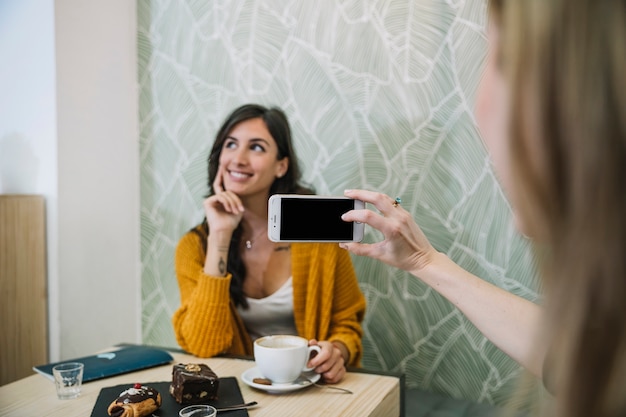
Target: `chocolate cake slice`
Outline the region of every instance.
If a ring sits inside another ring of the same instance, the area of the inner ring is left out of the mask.
[[[219,379],[215,373],[206,364],[177,364],[173,366],[172,377],[172,381],[170,387],[170,393],[179,404],[196,404],[205,403],[210,400],[216,400],[219,386]]]

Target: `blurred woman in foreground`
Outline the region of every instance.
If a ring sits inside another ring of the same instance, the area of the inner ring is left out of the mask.
[[[590,0],[491,0],[490,4],[489,55],[476,110],[483,137],[501,182],[516,213],[518,228],[535,242],[545,284],[545,301],[541,307],[496,287],[467,272],[433,248],[407,211],[387,195],[352,189],[344,194],[373,204],[380,213],[367,210],[353,211],[343,216],[346,221],[362,221],[383,232],[384,241],[372,244],[341,244],[355,254],[369,256],[412,273],[449,299],[496,345],[537,376],[556,397],[544,411],[544,415],[568,417],[626,416],[626,5],[626,1]]]

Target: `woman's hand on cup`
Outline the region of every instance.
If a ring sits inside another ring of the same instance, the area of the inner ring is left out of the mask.
[[[341,350],[334,344],[328,341],[318,341],[312,338],[309,342],[310,346],[316,345],[320,347],[322,351],[309,360],[308,366],[314,369],[315,372],[320,374],[326,383],[337,383],[341,381],[345,375],[346,372],[344,356]]]
[[[398,200],[381,193],[363,190],[347,190],[343,193],[349,198],[360,199],[375,206],[379,213],[367,209],[363,210],[351,210],[342,216],[343,221],[355,221],[365,223],[381,232],[385,239],[376,243],[367,244],[363,243],[340,243],[341,247],[357,255],[370,257],[400,269],[415,273],[430,263],[436,252],[420,228],[415,222],[410,213],[403,208]]]

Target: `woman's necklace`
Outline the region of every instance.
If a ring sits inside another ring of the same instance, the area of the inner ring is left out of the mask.
[[[253,244],[255,240],[256,240],[265,232],[267,232],[267,228],[264,228],[263,230],[251,239],[249,239],[245,241],[245,245],[248,250],[252,249]]]

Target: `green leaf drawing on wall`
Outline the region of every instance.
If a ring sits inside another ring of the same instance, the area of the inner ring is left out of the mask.
[[[306,179],[322,194],[341,195],[345,188],[367,188],[402,197],[404,207],[411,212],[435,246],[470,271],[495,284],[533,300],[537,298],[537,283],[528,243],[515,232],[508,205],[492,171],[471,112],[485,54],[486,4],[481,0],[346,1],[328,0],[227,0],[196,2],[177,0],[158,2],[139,0],[138,5],[138,77],[140,85],[143,342],[163,346],[176,346],[170,319],[179,302],[173,263],[174,250],[180,236],[202,220],[201,202],[206,192],[207,155],[216,130],[228,112],[245,101],[281,106],[289,116]],[[498,404],[505,403],[521,371],[513,361],[488,342],[451,304],[410,275],[371,260],[355,257],[354,262],[369,307],[364,324],[364,367],[406,373],[408,387],[420,387],[458,397]],[[375,231],[367,229],[366,242],[381,238]]]

